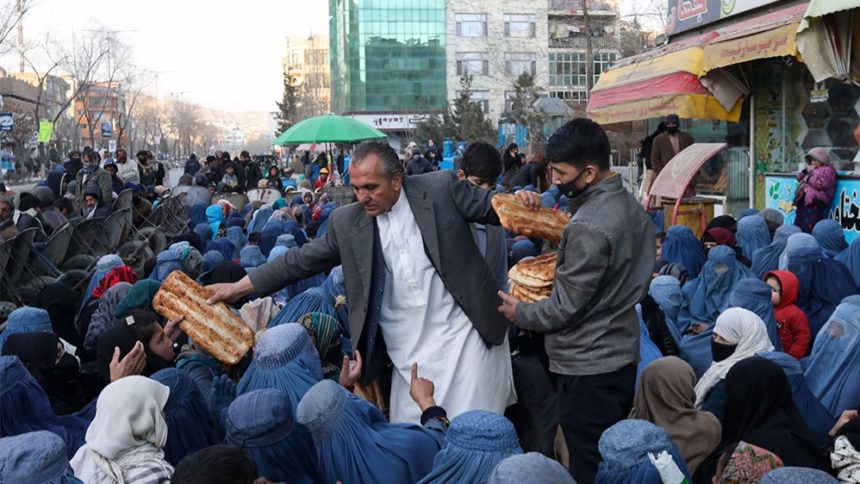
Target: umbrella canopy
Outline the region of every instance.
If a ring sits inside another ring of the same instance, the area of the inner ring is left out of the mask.
[[[372,139],[383,139],[388,138],[386,134],[361,122],[348,117],[338,116],[331,113],[307,119],[296,124],[279,136],[273,143],[279,145],[297,145],[305,143],[332,143],[341,142],[346,143]]]

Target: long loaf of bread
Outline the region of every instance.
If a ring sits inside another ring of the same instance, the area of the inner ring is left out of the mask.
[[[537,237],[549,240],[556,243],[560,242],[565,228],[569,220],[565,214],[558,210],[541,207],[537,210],[533,210],[525,206],[521,200],[516,195],[506,194],[498,194],[492,197],[492,205],[504,228],[513,233],[533,237]]]
[[[180,329],[205,351],[224,364],[233,365],[237,364],[254,344],[254,334],[250,328],[223,303],[207,304],[209,292],[181,271],[170,272],[153,299],[153,309],[166,318],[173,319],[183,316],[184,320],[178,324]]]

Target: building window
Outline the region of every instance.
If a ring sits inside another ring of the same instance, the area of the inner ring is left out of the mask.
[[[456,71],[458,76],[467,75],[488,75],[489,65],[488,53],[471,52],[458,53],[455,54],[456,62]]]
[[[549,97],[561,99],[568,102],[575,102],[579,104],[587,104],[587,92],[583,90],[582,91],[562,90],[549,90]]]
[[[585,53],[560,53],[550,52],[548,56],[549,58],[549,86],[585,86],[586,82],[586,72]]]
[[[536,36],[536,16],[529,14],[503,14],[504,30],[504,35],[508,37],[532,38]]]
[[[505,72],[510,75],[517,77],[523,73],[529,73],[533,76],[536,75],[536,54],[532,53],[504,53],[505,65]]]
[[[489,101],[490,95],[489,91],[470,91],[470,100],[479,104],[481,107],[484,114],[489,114]],[[462,95],[464,91],[457,91],[457,95],[458,97]]]
[[[487,37],[487,14],[455,14],[456,30],[456,35],[464,37]]]
[[[594,68],[593,72],[594,76],[594,82],[596,83],[599,76],[611,66],[616,60],[616,53],[602,52],[594,55]]]

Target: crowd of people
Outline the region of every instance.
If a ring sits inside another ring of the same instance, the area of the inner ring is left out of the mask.
[[[425,158],[416,146],[403,158],[383,141],[358,144],[343,161],[304,162],[297,156],[285,171],[276,165],[265,171],[243,151],[237,162],[221,152],[201,163],[192,156],[174,193],[197,186],[208,196],[190,200],[186,228],[137,271],[115,253],[102,256],[80,288],[54,281],[32,300],[4,315],[0,343],[0,482],[166,483],[339,482],[503,483],[860,482],[860,290],[860,238],[848,243],[838,223],[824,218],[807,235],[771,210],[716,217],[698,238],[688,226],[676,226],[656,235],[653,221],[609,166],[610,143],[599,124],[576,118],[557,130],[539,160],[526,163],[514,144],[501,151],[487,143],[469,143],[454,169],[409,174]],[[157,171],[146,171],[147,155],[135,165],[118,149],[115,160],[86,149],[74,163],[33,190],[42,211],[22,207],[30,196],[0,198],[0,224],[30,219],[49,228],[54,200],[67,200],[69,216],[87,217],[131,183],[147,203],[158,202]],[[183,317],[167,320],[153,309],[153,298],[171,272],[180,270],[209,289],[210,304],[227,304],[256,334],[254,347],[238,365],[224,366],[181,331]],[[505,231],[491,201],[499,192],[512,192],[527,208],[556,208],[571,216],[559,244]],[[551,297],[535,302],[521,302],[509,294],[508,268],[554,249],[559,252]],[[337,206],[328,193],[331,172],[347,172],[356,203]],[[282,195],[270,203],[258,201],[239,206],[215,195],[265,187]]]

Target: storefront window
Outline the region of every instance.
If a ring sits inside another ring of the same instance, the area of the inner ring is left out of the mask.
[[[807,130],[802,142],[803,151],[816,147],[826,147],[837,170],[853,171],[856,167],[854,161],[858,151],[858,144],[855,133],[860,123],[858,99],[860,90],[854,85],[833,80],[829,80],[822,84],[813,84],[812,79],[807,75],[803,82],[806,103],[802,113]]]

